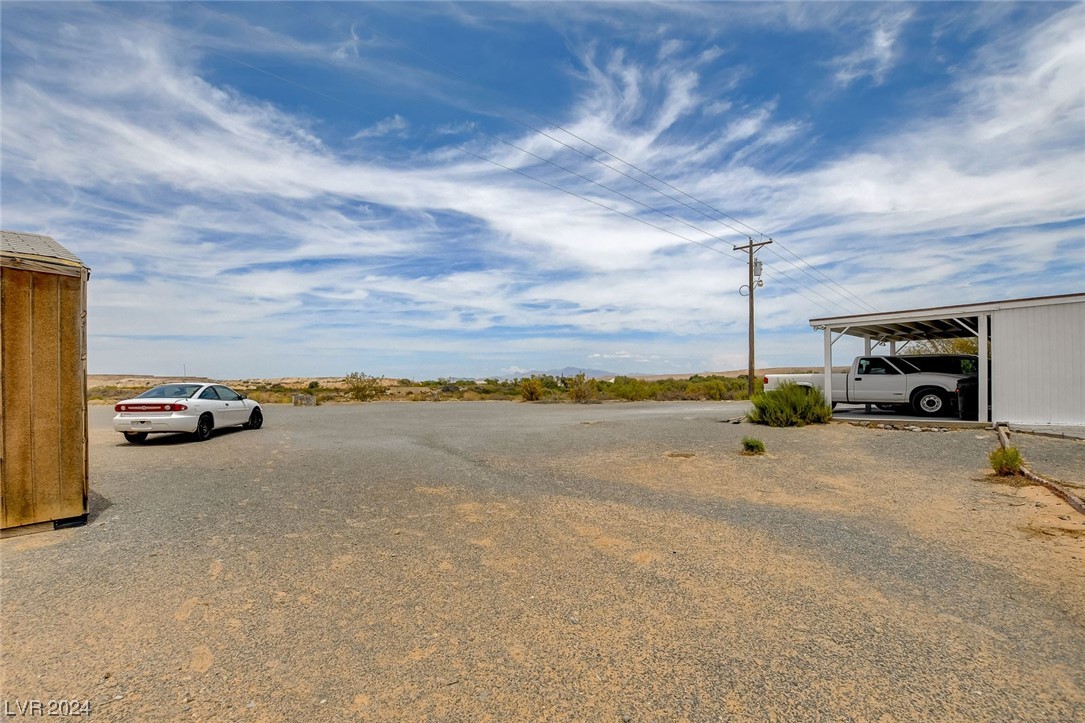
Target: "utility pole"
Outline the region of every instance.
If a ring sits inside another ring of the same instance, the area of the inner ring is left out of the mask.
[[[748,288],[749,312],[748,331],[749,335],[748,364],[748,397],[752,397],[754,393],[755,353],[755,332],[754,299],[755,287],[764,285],[760,279],[761,271],[761,261],[755,261],[754,254],[756,250],[773,242],[771,238],[767,241],[756,243],[749,237],[749,243],[744,246],[733,246],[735,251],[748,251],[748,285],[742,288]]]

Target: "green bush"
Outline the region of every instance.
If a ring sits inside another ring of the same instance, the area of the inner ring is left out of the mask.
[[[311,380],[313,381],[310,381],[307,388],[313,390],[311,389],[315,389],[319,388],[320,383],[316,380]]]
[[[580,403],[585,403],[595,399],[597,395],[597,391],[594,379],[588,379],[582,371],[567,381],[567,386],[570,398],[574,401]]]
[[[377,399],[384,395],[386,391],[379,377],[373,377],[363,373],[357,372],[352,372],[345,377],[349,396],[358,401],[368,401]]]
[[[1000,476],[1014,476],[1020,473],[1023,462],[1020,452],[1016,447],[1001,448],[1001,447],[991,452],[989,456],[989,461],[993,470]]]
[[[824,396],[820,390],[787,382],[775,390],[755,395],[752,399],[753,408],[747,415],[750,421],[774,427],[803,426],[807,424],[828,422],[832,416],[831,408],[826,404]]]
[[[536,377],[532,377],[527,379],[523,379],[520,384],[520,394],[523,400],[528,401],[537,401],[541,399],[544,393],[545,389],[543,381]]]
[[[761,440],[746,436],[742,440],[743,453],[749,455],[760,455],[765,453],[765,448],[764,444]]]
[[[637,401],[651,399],[658,401],[689,400],[715,400],[746,399],[746,380],[744,376],[737,378],[694,375],[686,379],[664,379],[648,381],[625,376],[618,376],[611,382],[597,381],[597,387],[604,398]],[[755,381],[760,385],[760,380]]]
[[[634,401],[646,400],[650,397],[651,392],[648,384],[644,381],[625,376],[618,376],[610,383],[602,385],[607,395],[613,398]]]

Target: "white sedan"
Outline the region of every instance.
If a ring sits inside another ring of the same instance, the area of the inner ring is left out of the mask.
[[[209,439],[214,428],[240,426],[250,429],[259,429],[263,422],[262,410],[258,403],[221,384],[180,382],[160,385],[148,390],[136,397],[116,404],[113,425],[115,431],[123,433],[128,442],[135,443],[143,442],[149,433],[170,432],[193,433],[200,442]]]

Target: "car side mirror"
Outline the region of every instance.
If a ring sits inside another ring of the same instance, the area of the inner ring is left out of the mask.
[[[245,394],[241,393],[240,392],[239,397],[243,400],[247,398],[247,397]]]

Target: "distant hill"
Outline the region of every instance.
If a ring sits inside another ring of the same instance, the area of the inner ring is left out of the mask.
[[[556,377],[572,377],[582,373],[588,378],[601,379],[610,379],[618,375],[613,372],[595,369],[568,366],[560,369],[541,370],[533,370],[520,376],[531,376],[548,375]]]

